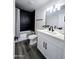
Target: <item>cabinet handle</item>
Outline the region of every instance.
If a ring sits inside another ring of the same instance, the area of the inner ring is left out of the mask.
[[[46,49],[47,49],[47,43],[45,42],[43,42],[43,48]]]
[[[45,42],[43,42],[43,48],[45,48]]]
[[[47,49],[47,43],[45,43],[45,49]]]

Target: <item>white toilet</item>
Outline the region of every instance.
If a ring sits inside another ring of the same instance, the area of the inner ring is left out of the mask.
[[[33,34],[31,35],[29,35],[28,38],[30,40],[30,44],[28,45],[33,45],[37,43],[37,35]]]

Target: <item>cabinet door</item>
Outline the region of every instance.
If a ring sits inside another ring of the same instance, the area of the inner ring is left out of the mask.
[[[54,44],[50,44],[50,42],[48,42],[47,45],[47,59],[62,59],[62,49],[61,49],[55,45]]]
[[[39,35],[38,40],[37,47],[40,51],[46,58],[47,54],[45,47],[45,40],[41,37]]]

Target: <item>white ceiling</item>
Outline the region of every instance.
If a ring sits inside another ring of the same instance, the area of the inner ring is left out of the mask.
[[[15,0],[16,7],[20,8],[25,10],[32,11],[48,3],[52,1],[52,2],[56,2],[60,0]]]

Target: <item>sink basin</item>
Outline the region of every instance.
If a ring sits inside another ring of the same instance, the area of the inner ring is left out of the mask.
[[[51,32],[53,31],[51,31],[47,31],[50,33],[54,34],[58,34],[58,32],[56,31]]]

